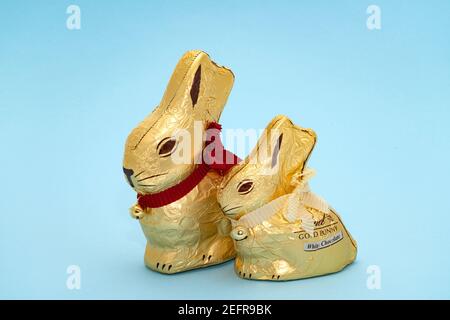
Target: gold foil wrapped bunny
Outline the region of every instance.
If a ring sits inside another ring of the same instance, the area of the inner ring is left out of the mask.
[[[311,130],[296,126],[285,116],[277,116],[268,125],[256,147],[246,159],[227,173],[218,193],[218,199],[225,214],[231,219],[233,226],[231,234],[235,242],[236,251],[235,270],[241,278],[261,280],[288,280],[312,277],[339,271],[355,260],[357,251],[356,243],[343,224],[338,214],[322,199],[311,192],[307,182],[314,172],[305,166],[316,141],[316,134]]]
[[[204,133],[209,123],[218,121],[233,85],[234,77],[231,71],[214,63],[205,52],[198,51],[189,51],[181,58],[172,75],[161,102],[152,113],[133,130],[126,141],[123,168],[127,181],[140,196],[140,200],[151,200],[152,206],[142,208],[139,202],[130,209],[131,215],[138,219],[147,240],[144,262],[149,268],[162,273],[174,273],[220,263],[233,258],[235,254],[233,242],[229,235],[231,228],[230,222],[223,214],[217,202],[216,192],[222,178],[216,171],[205,172],[190,191],[175,201],[169,199],[186,189],[186,184],[192,185],[192,180],[198,178],[199,166],[195,160],[198,156],[194,151],[184,163],[175,163],[171,155],[176,151],[180,142],[176,134],[181,128],[195,137],[196,124],[201,123],[200,134]],[[196,150],[193,138],[191,150]]]

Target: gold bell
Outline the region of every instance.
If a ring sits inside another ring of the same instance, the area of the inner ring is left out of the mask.
[[[138,219],[142,218],[142,217],[145,213],[143,209],[137,204],[134,204],[129,210],[130,214],[133,218]]]
[[[246,229],[246,228],[239,226],[232,230],[231,235],[232,238],[237,241],[243,240],[247,238],[248,237],[248,233]]]

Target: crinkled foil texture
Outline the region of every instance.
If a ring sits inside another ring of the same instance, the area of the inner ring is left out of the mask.
[[[235,254],[233,242],[229,236],[231,229],[230,222],[223,214],[216,200],[216,187],[220,182],[221,177],[211,171],[187,196],[169,205],[160,208],[152,209],[140,221],[142,229],[147,239],[147,245],[145,255],[145,262],[148,267],[156,271],[167,273],[173,273],[218,263],[231,259]]]
[[[332,211],[328,214],[314,212],[314,218],[316,225],[313,235],[307,233],[296,224],[287,222],[280,213],[261,225],[245,230],[247,238],[235,242],[237,253],[235,264],[235,271],[241,278],[260,280],[272,280],[277,281],[298,279],[312,277],[337,272],[355,260],[357,252],[356,243],[343,224],[338,214]]]

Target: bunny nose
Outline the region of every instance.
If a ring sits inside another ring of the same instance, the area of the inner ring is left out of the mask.
[[[123,171],[128,181],[128,183],[132,186],[130,187],[134,187],[134,185],[132,181],[131,177],[134,173],[135,172],[131,169],[126,169],[128,168],[123,167]]]

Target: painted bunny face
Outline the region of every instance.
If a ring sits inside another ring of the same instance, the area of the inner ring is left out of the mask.
[[[244,215],[262,206],[281,195],[291,192],[293,187],[290,183],[294,174],[302,171],[307,160],[315,144],[316,136],[313,130],[296,127],[286,116],[276,116],[269,124],[249,157],[228,172],[222,183],[218,193],[218,200],[226,216],[232,219],[238,219]]]
[[[128,182],[138,193],[147,194],[159,192],[176,184],[191,174],[196,165],[194,160],[198,155],[194,151],[202,152],[194,148],[195,143],[194,130],[196,122],[200,122],[203,131],[209,121],[218,121],[233,84],[234,77],[231,71],[212,62],[206,53],[199,51],[189,51],[182,57],[174,71],[161,101],[154,111],[131,132],[126,142],[123,164],[123,171]],[[172,156],[179,151],[182,142],[185,151],[187,146],[191,146],[188,158],[184,156],[182,161],[174,161]],[[191,137],[190,141],[183,141],[183,136],[178,135],[181,129]]]

